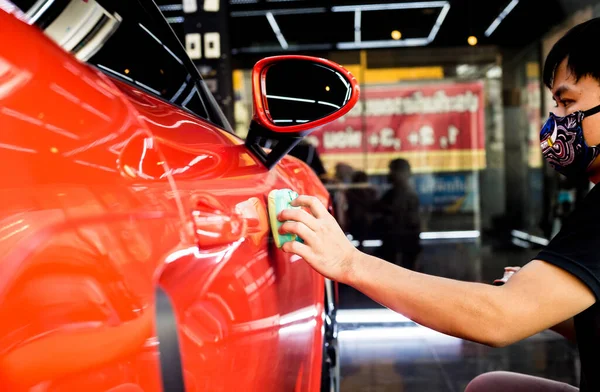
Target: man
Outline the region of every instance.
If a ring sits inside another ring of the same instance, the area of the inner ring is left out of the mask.
[[[380,249],[378,256],[392,263],[408,269],[415,270],[416,261],[421,251],[420,238],[420,230],[421,226],[418,195],[410,183],[411,175],[411,168],[409,162],[404,159],[396,159],[390,162],[388,175],[392,188],[384,194],[379,204],[382,215],[382,219],[380,228],[383,245]]]
[[[286,222],[280,230],[299,235],[306,243],[292,242],[284,244],[284,251],[300,255],[316,270],[327,277],[352,286],[389,308],[405,315],[418,323],[443,333],[495,347],[506,346],[550,328],[555,328],[566,336],[576,338],[581,360],[581,392],[600,391],[600,374],[595,365],[600,352],[600,307],[596,302],[600,295],[600,187],[596,186],[574,211],[559,233],[537,257],[515,273],[505,285],[499,286],[457,281],[417,273],[361,253],[350,244],[332,217],[318,200],[309,196],[301,196],[292,204],[306,207],[311,210],[285,210],[278,219]],[[594,183],[600,182],[600,159],[596,159],[600,150],[596,147],[600,142],[600,83],[600,57],[595,52],[600,31],[600,19],[595,19],[575,27],[554,46],[545,63],[544,81],[556,100],[556,108],[541,132],[541,145],[544,156],[553,167],[570,178],[586,176]],[[542,379],[506,373],[493,373],[478,377],[468,386],[467,391],[577,391],[575,387]]]
[[[348,227],[348,232],[353,236],[355,240],[359,242],[358,248],[363,250],[363,241],[370,239],[369,236],[372,235],[373,223],[373,213],[374,207],[377,203],[377,192],[375,188],[369,184],[368,175],[363,171],[355,171],[352,177],[352,185],[355,187],[350,187],[346,192],[346,196],[348,207],[347,213]]]

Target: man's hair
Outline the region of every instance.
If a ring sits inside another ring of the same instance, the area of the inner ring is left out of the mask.
[[[400,158],[391,161],[389,165],[389,170],[392,172],[403,172],[410,173],[411,169],[409,162],[407,160]]]
[[[364,183],[368,182],[368,176],[366,172],[362,171],[355,171],[352,177],[352,182],[355,183]]]
[[[577,81],[581,78],[589,75],[600,82],[600,56],[596,53],[598,42],[600,35],[600,18],[595,18],[586,22],[579,24],[567,32],[553,47],[547,57],[545,62],[543,74],[543,82],[549,88],[553,88],[554,80],[556,71],[560,64],[566,59],[568,69]]]

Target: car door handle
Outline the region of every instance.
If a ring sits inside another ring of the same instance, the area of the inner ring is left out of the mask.
[[[197,196],[194,200],[194,208],[192,212],[192,221],[197,242],[200,249],[212,248],[224,246],[234,243],[245,237],[248,229],[248,222],[244,217],[237,213],[232,211],[228,211],[223,205],[210,196],[207,195],[203,196]]]

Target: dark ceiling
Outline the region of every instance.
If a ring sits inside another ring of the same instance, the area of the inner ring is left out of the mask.
[[[230,37],[234,55],[248,53],[272,54],[277,53],[360,48],[409,46],[451,47],[466,46],[468,36],[477,36],[480,45],[494,45],[504,47],[525,46],[553,27],[573,11],[595,1],[590,0],[514,0],[516,5],[490,37],[485,37],[485,32],[493,22],[510,4],[511,0],[384,1],[281,0],[230,0]],[[360,21],[360,45],[355,45],[357,17]],[[392,40],[391,34],[394,29],[402,33],[402,38],[397,41]],[[365,5],[358,16],[354,9],[346,7],[352,5]],[[436,22],[442,22],[436,35],[435,28]],[[279,27],[281,35],[278,39],[274,31]],[[428,42],[427,37],[433,38],[432,30],[436,37]],[[439,16],[445,12],[445,18]]]

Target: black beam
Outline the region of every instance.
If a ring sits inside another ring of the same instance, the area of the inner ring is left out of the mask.
[[[211,1],[201,0],[183,0],[184,20],[184,44],[189,55],[197,67],[224,113],[230,123],[233,123],[233,95],[231,53],[229,27],[229,0],[215,0]]]

